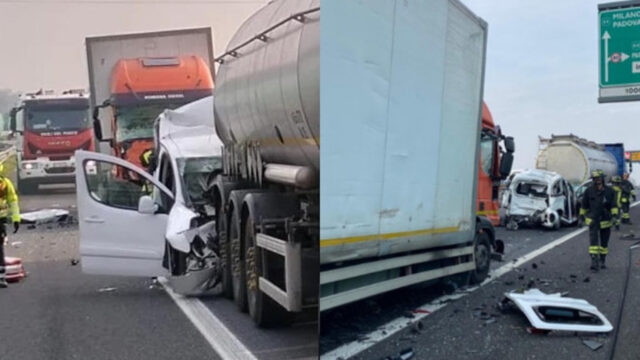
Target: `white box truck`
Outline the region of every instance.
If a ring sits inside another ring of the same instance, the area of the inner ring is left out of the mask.
[[[322,311],[399,288],[457,274],[470,273],[472,280],[478,282],[487,276],[495,240],[493,227],[487,220],[476,216],[476,195],[487,24],[456,0],[432,1],[328,1],[324,2],[321,42],[321,133],[324,140],[321,150],[321,181],[320,246],[321,250],[320,307]]]

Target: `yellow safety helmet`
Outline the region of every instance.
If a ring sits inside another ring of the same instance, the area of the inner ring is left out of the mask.
[[[595,179],[596,178],[604,178],[604,172],[601,170],[593,170],[591,173],[591,177]]]

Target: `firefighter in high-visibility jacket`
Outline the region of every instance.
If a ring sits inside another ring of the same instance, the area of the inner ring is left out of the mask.
[[[622,223],[627,224],[631,224],[629,211],[630,207],[630,200],[632,197],[635,202],[636,197],[634,187],[632,183],[628,179],[630,174],[626,173],[623,176],[621,186],[622,191],[621,196]]]
[[[6,229],[6,225],[9,219],[13,224],[14,234],[18,231],[21,220],[19,206],[19,200],[13,184],[10,179],[4,176],[4,166],[0,163],[0,288],[6,288],[7,286],[5,270],[4,247],[7,235]]]
[[[612,224],[613,226],[614,217],[618,215],[618,210],[615,192],[612,188],[605,185],[604,178],[604,173],[600,170],[596,170],[591,173],[593,179],[592,184],[588,187],[583,196],[581,203],[580,215],[585,217],[585,223],[589,228],[590,241],[589,252],[591,259],[591,270],[597,271],[601,268],[606,268],[605,263],[606,256],[608,253],[608,245]]]
[[[615,197],[617,206],[619,210],[618,214],[614,219],[614,223],[616,230],[619,230],[621,221],[620,211],[622,204],[621,200],[622,198],[622,178],[617,175],[612,177],[612,188],[615,192]]]
[[[154,160],[154,154],[152,149],[146,149],[140,156],[140,160],[141,164],[147,172],[152,172],[155,170],[151,166]],[[151,194],[153,190],[152,184],[145,180],[141,178],[142,184],[142,191],[146,194]]]

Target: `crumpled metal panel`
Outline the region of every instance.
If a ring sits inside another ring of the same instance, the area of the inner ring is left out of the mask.
[[[604,315],[594,306],[585,300],[581,299],[565,297],[558,293],[552,294],[546,294],[537,289],[529,289],[522,293],[514,292],[505,293],[506,297],[515,303],[515,304],[524,314],[534,328],[544,330],[574,331],[587,332],[597,332],[602,333],[611,331],[614,328]],[[543,319],[539,314],[540,307],[548,307],[560,309],[574,310],[590,314],[598,318],[601,324],[597,325],[593,324],[574,324],[558,322]]]

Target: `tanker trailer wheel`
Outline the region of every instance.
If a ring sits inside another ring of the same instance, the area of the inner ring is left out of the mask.
[[[229,243],[228,224],[228,215],[223,206],[220,198],[216,203],[216,229],[218,240],[220,255],[222,262],[221,266],[222,270],[222,290],[225,297],[232,299],[234,295],[233,289],[231,265],[231,255]]]
[[[489,236],[485,231],[477,234],[476,233],[474,249],[475,269],[471,273],[470,280],[472,284],[477,284],[482,282],[488,275],[490,268],[490,264],[491,248]]]
[[[259,278],[268,273],[269,269],[268,264],[265,263],[265,252],[260,248],[256,246],[256,236],[254,222],[250,214],[246,221],[244,235],[246,254],[246,275],[247,299],[249,314],[257,325],[261,327],[269,327],[286,325],[292,322],[293,318],[293,314],[287,311],[271,298],[259,290]]]
[[[234,301],[241,312],[247,311],[246,275],[244,254],[240,228],[241,224],[239,210],[231,209],[228,237],[230,249],[231,267],[231,276]]]

